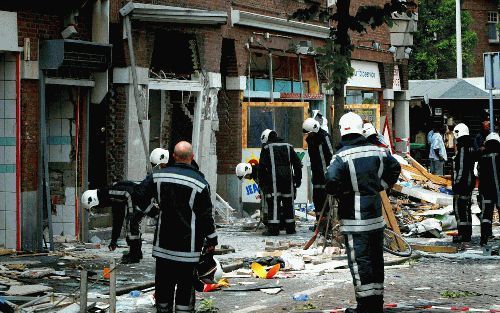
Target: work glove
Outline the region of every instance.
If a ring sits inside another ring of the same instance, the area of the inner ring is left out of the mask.
[[[108,247],[110,251],[115,251],[118,246],[117,242],[115,241],[111,241],[109,245],[108,246]]]

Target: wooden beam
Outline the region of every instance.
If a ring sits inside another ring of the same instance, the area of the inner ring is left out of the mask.
[[[407,157],[411,165],[415,168],[424,176],[436,184],[448,186],[451,186],[452,184],[451,180],[449,180],[440,176],[429,173],[425,167],[424,167],[410,156],[411,155],[407,154]]]
[[[454,246],[445,246],[427,245],[411,244],[411,247],[415,250],[416,250],[433,253],[456,253],[458,252],[458,248]]]
[[[396,220],[392,206],[385,190],[380,192],[382,203],[384,218],[389,228],[393,231],[398,234],[401,234],[397,219]],[[405,247],[404,243],[400,240],[396,240],[397,242],[398,248],[402,250],[406,248]]]

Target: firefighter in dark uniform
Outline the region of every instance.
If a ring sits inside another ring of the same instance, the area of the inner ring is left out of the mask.
[[[475,187],[476,178],[474,174],[474,165],[477,157],[473,146],[468,127],[465,124],[461,123],[455,126],[453,132],[455,138],[457,142],[456,153],[453,159],[453,182],[452,186],[454,197],[453,206],[458,228],[458,235],[453,238],[453,242],[470,242],[472,234],[472,216],[471,211],[472,199],[472,192]]]
[[[483,153],[478,162],[479,190],[481,201],[481,208],[482,212],[481,223],[481,236],[480,243],[482,247],[487,244],[488,240],[492,235],[492,227],[493,213],[495,206],[500,214],[500,136],[496,133],[490,133],[485,140]]]
[[[283,220],[285,227],[286,234],[295,234],[294,202],[296,190],[301,185],[302,174],[301,172],[302,166],[301,162],[295,151],[293,146],[279,138],[274,130],[265,130],[261,136],[261,141],[263,145],[260,157],[259,170],[259,181],[266,186],[270,186],[270,192],[266,194],[268,213],[267,229],[262,235],[278,236],[280,229],[280,224]]]
[[[213,252],[217,243],[217,238],[214,221],[212,215],[212,205],[209,186],[202,173],[191,164],[194,156],[191,144],[182,140],[175,146],[173,156],[176,163],[161,170],[148,177],[137,187],[136,194],[147,203],[148,199],[155,197],[159,204],[159,216],[153,244],[153,255],[156,259],[156,272],[155,283],[157,312],[173,312],[175,302],[175,312],[194,312],[195,306],[194,284],[195,270],[198,264],[203,246],[205,252],[209,253]]]
[[[302,124],[303,133],[307,134],[306,141],[308,145],[308,151],[311,167],[312,176],[311,178],[313,189],[313,201],[315,209],[316,221],[318,221],[323,207],[327,198],[327,195],[325,189],[325,173],[333,155],[333,149],[330,135],[325,130],[321,128],[319,122],[313,118],[308,118]],[[325,216],[329,209],[328,204],[325,208]]]
[[[254,180],[257,185],[258,184],[261,203],[261,220],[264,225],[267,225],[268,212],[267,211],[266,195],[265,190],[269,190],[269,188],[265,186],[260,182],[258,172],[259,174],[259,164],[243,163],[239,163],[236,167],[235,171],[237,177],[241,180],[244,178],[250,180]]]
[[[341,147],[334,156],[326,174],[326,192],[338,198],[338,211],[340,222],[340,230],[344,235],[349,265],[353,280],[357,304],[357,309],[347,309],[346,312],[371,313],[383,313],[384,266],[383,253],[383,232],[385,225],[382,210],[381,198],[379,192],[390,187],[397,181],[401,168],[399,164],[386,149],[375,146],[366,141],[362,133],[363,121],[359,115],[349,112],[340,118]]]
[[[121,181],[114,184],[111,187],[85,191],[82,195],[82,204],[87,209],[97,206],[104,207],[111,206],[112,210],[112,228],[111,241],[108,247],[112,252],[118,247],[117,242],[119,237],[125,220],[126,236],[127,243],[130,248],[129,253],[122,256],[122,263],[138,263],[142,258],[142,242],[140,228],[140,222],[145,214],[150,212],[153,208],[151,201],[141,210],[137,207],[138,202],[134,195],[134,191],[137,185],[137,182],[127,181]]]
[[[363,135],[369,143],[384,148],[388,148],[388,146],[381,141],[379,137],[378,133],[373,124],[367,122],[363,124]]]

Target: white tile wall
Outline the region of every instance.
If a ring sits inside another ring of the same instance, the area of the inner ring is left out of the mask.
[[[16,229],[16,223],[17,221],[16,216],[16,212],[14,211],[6,211],[6,230],[8,231],[10,230],[15,231]]]
[[[75,227],[74,223],[63,223],[64,230],[64,234],[67,236],[71,236],[74,237],[75,235]]]
[[[0,211],[0,230],[5,230],[6,228],[6,211],[2,211],[4,210]]]
[[[14,100],[5,100],[4,105],[5,118],[11,118],[15,119],[16,117],[16,101]]]
[[[63,211],[63,222],[66,223],[72,223],[74,226],[75,220],[75,206],[73,205],[65,205]]]
[[[62,120],[60,119],[50,119],[48,124],[49,136],[60,136],[62,135],[61,128],[61,124]]]
[[[0,173],[0,192],[6,191],[5,190],[6,188],[5,175],[4,173]],[[2,208],[1,203],[0,205],[0,211]]]
[[[16,147],[14,146],[5,146],[3,150],[4,150],[4,163],[0,162],[0,164],[15,164],[16,162]],[[1,150],[0,153],[2,152]]]
[[[63,223],[54,222],[52,223],[53,227],[53,234],[59,236],[64,234]]]
[[[5,247],[9,249],[16,249],[16,245],[17,237],[16,230],[7,230],[5,231],[6,235],[5,242]]]
[[[5,191],[16,192],[16,184],[15,186],[16,181],[16,177],[15,173],[5,173],[4,175],[6,184]]]
[[[71,146],[69,145],[61,145],[61,150],[60,161],[58,162],[68,162],[72,161],[70,159]]]
[[[0,164],[5,164],[5,148],[4,146],[0,146]],[[0,182],[1,184],[1,179]]]
[[[16,127],[15,119],[4,119],[5,126],[4,127],[4,136],[7,137],[15,137],[16,135],[15,131]]]
[[[5,210],[11,212],[16,212],[16,193],[14,192],[6,192],[5,195]]]
[[[9,99],[14,100],[16,99],[16,82],[14,81],[5,81],[5,99]]]

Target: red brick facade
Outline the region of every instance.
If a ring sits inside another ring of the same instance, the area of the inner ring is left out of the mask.
[[[479,77],[484,75],[482,56],[484,52],[493,52],[500,51],[500,43],[490,43],[488,39],[487,25],[488,19],[488,12],[499,12],[499,5],[497,0],[465,0],[463,2],[462,9],[468,11],[471,15],[473,19],[471,26],[472,29],[477,35],[478,40],[475,52],[475,61],[469,74],[470,77]]]

